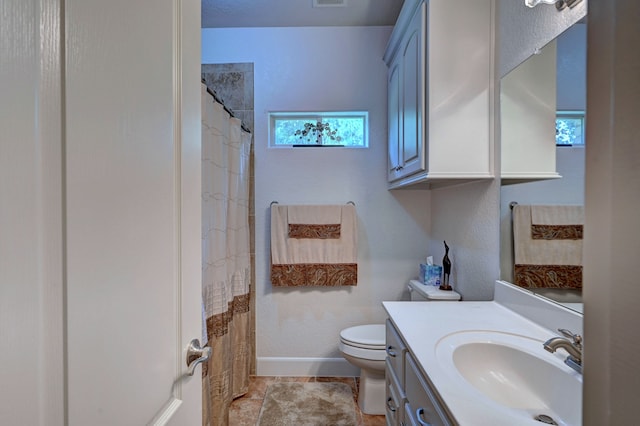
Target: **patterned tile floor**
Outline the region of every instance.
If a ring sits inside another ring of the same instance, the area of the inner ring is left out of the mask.
[[[241,398],[234,400],[230,408],[230,413],[229,426],[252,426],[256,425],[266,390],[269,384],[280,381],[317,382],[338,382],[345,383],[351,387],[354,397],[354,406],[356,410],[357,426],[386,426],[385,415],[376,416],[363,414],[360,410],[357,404],[357,390],[358,378],[352,377],[276,377],[254,376],[250,378],[249,392]],[[320,426],[329,426],[327,425],[317,425]]]

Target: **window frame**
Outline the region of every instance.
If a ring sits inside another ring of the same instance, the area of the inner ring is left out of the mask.
[[[268,148],[281,149],[285,148],[330,147],[336,148],[359,149],[369,148],[369,112],[364,110],[351,110],[347,111],[272,111],[268,112]],[[303,120],[316,123],[319,120],[330,118],[357,118],[363,120],[363,145],[329,144],[324,144],[319,145],[315,144],[276,144],[275,125],[276,120]]]
[[[585,147],[585,137],[586,115],[584,110],[558,110],[556,113],[556,130],[557,128],[557,120],[562,119],[579,119],[581,132],[579,139],[582,143],[568,144],[557,144],[557,134],[556,137],[556,147]]]

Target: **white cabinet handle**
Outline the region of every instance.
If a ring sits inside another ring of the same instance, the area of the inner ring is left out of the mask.
[[[202,348],[198,339],[193,339],[189,344],[187,348],[186,361],[188,368],[188,375],[193,376],[195,369],[197,365],[208,360],[211,354],[211,348],[209,347]]]
[[[424,408],[418,408],[416,411],[416,416],[419,423],[423,426],[433,426],[429,423],[425,422],[422,418],[422,417],[424,413]]]

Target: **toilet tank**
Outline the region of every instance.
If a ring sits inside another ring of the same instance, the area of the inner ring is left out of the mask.
[[[408,285],[408,289],[410,293],[411,301],[460,301],[460,294],[454,291],[450,291],[440,290],[438,286],[426,285],[417,280],[411,280]]]

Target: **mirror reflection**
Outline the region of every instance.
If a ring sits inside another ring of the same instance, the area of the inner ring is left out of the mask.
[[[501,278],[581,311],[581,268],[582,246],[580,222],[584,203],[584,141],[583,134],[586,103],[586,22],[576,24],[504,77],[501,83],[502,156],[501,219]],[[514,218],[516,231],[514,235]]]

